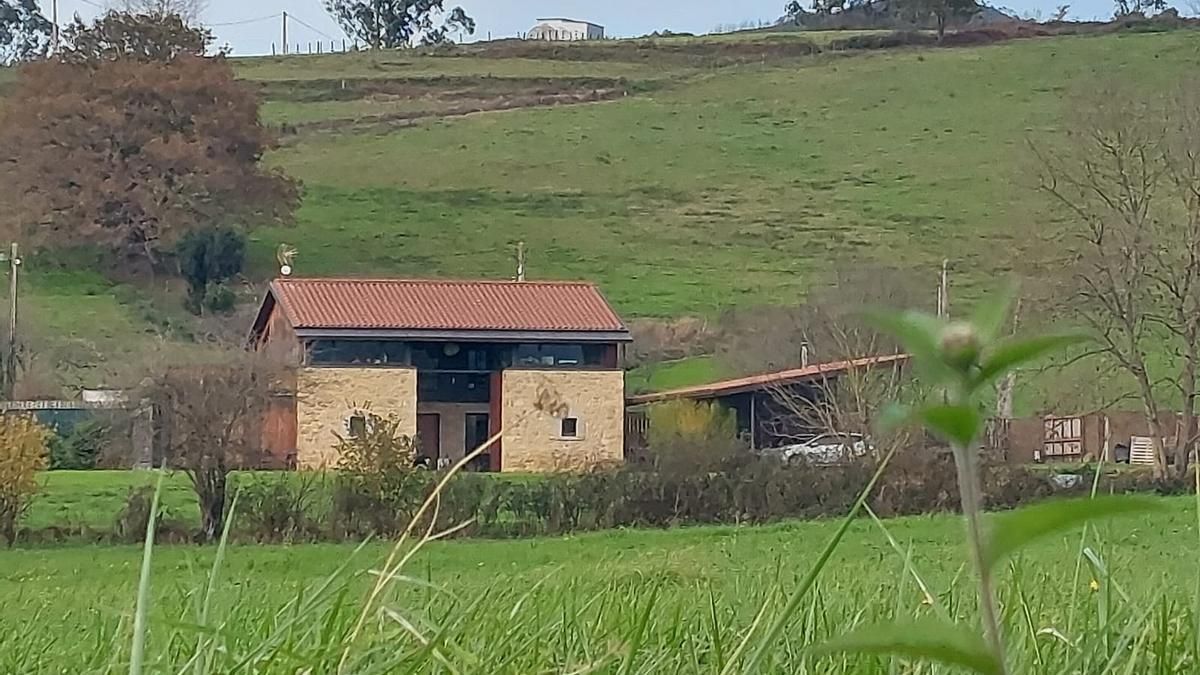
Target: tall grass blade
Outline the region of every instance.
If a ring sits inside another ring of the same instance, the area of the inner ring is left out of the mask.
[[[143,671],[146,637],[146,617],[150,600],[150,584],[152,553],[157,522],[159,504],[166,470],[160,469],[156,487],[152,498],[144,544],[135,611],[129,673],[133,675],[141,675]]]
[[[236,492],[226,515],[222,532],[214,558],[213,564],[208,578],[197,624],[202,628],[208,628],[208,617],[221,568],[228,545],[228,539],[238,502],[238,494]],[[202,634],[198,639],[196,659],[194,669],[196,675],[205,675],[208,671],[208,661],[204,651],[205,638]]]
[[[875,486],[897,451],[894,446],[880,462],[873,475],[858,497],[856,501],[826,545],[819,558],[769,627],[760,642],[743,669],[743,673],[752,673],[762,661],[796,611],[804,597],[812,587],[854,521],[862,510]],[[753,636],[753,631],[747,634],[746,642]]]

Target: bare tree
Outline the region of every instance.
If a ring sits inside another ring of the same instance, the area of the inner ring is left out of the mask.
[[[227,489],[230,472],[239,469],[261,467],[266,458],[263,449],[262,425],[270,400],[283,375],[279,366],[256,355],[233,352],[221,354],[220,359],[205,360],[192,364],[167,366],[151,376],[145,384],[143,397],[153,404],[160,427],[160,440],[165,466],[186,472],[196,493],[201,514],[202,538],[212,542],[223,530],[228,499]]]
[[[863,365],[833,372],[810,384],[773,386],[770,391],[771,398],[766,423],[773,436],[796,441],[803,440],[798,434],[810,433],[814,430],[824,433],[856,435],[871,439],[870,448],[875,453],[885,454],[892,449],[907,446],[912,440],[910,432],[901,429],[881,435],[879,427],[879,416],[888,404],[910,399],[914,385],[902,363],[890,358],[894,353],[894,345],[875,331],[858,323],[838,322],[824,326],[827,334],[825,349],[838,360],[865,360]],[[869,357],[881,357],[877,363],[869,362]]]
[[[1098,346],[1094,351],[1132,377],[1155,448],[1157,476],[1165,477],[1172,462],[1175,476],[1183,476],[1197,439],[1196,426],[1197,377],[1200,373],[1200,98],[1193,82],[1179,87],[1174,93],[1149,96],[1122,87],[1103,92],[1088,104],[1075,106],[1081,112],[1066,135],[1051,151],[1035,150],[1042,161],[1042,188],[1064,208],[1081,244],[1075,266],[1077,286],[1074,305],[1080,318],[1096,335]],[[1160,420],[1178,404],[1178,417],[1170,439]]]
[[[122,0],[110,4],[113,9],[120,9],[131,13],[149,15],[159,17],[178,16],[188,24],[198,24],[208,6],[208,0]]]

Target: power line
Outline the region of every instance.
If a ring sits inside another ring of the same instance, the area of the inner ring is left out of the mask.
[[[339,39],[315,27],[300,19],[290,12],[288,14],[288,18],[306,27],[327,39],[334,40]]]
[[[278,19],[281,15],[280,12],[272,15],[249,19],[226,22],[204,24],[208,27],[223,27],[243,25]]]

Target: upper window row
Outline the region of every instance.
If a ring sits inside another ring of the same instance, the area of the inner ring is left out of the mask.
[[[523,344],[511,345],[460,343],[412,343],[396,341],[322,339],[310,341],[308,351],[308,362],[317,365],[347,365],[413,367],[423,370],[486,372],[512,367],[576,368],[593,366],[604,367],[616,367],[615,351],[611,345],[573,344]]]

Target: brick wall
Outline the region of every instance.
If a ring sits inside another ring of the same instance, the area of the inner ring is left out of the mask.
[[[537,472],[583,470],[599,465],[622,462],[624,455],[624,376],[620,370],[592,371],[513,370],[504,371],[502,390],[502,470],[506,472]],[[579,439],[564,439],[561,433],[561,420],[534,408],[540,393],[547,390],[552,391],[569,407],[569,416],[579,419]]]
[[[333,466],[337,461],[334,446],[336,442],[335,434],[346,434],[345,419],[355,406],[363,406],[380,416],[399,415],[403,421],[399,432],[410,436],[416,434],[417,388],[416,370],[409,368],[324,368],[310,367],[301,370],[298,377],[296,398],[298,427],[297,440],[297,460],[300,467],[311,469]]]

